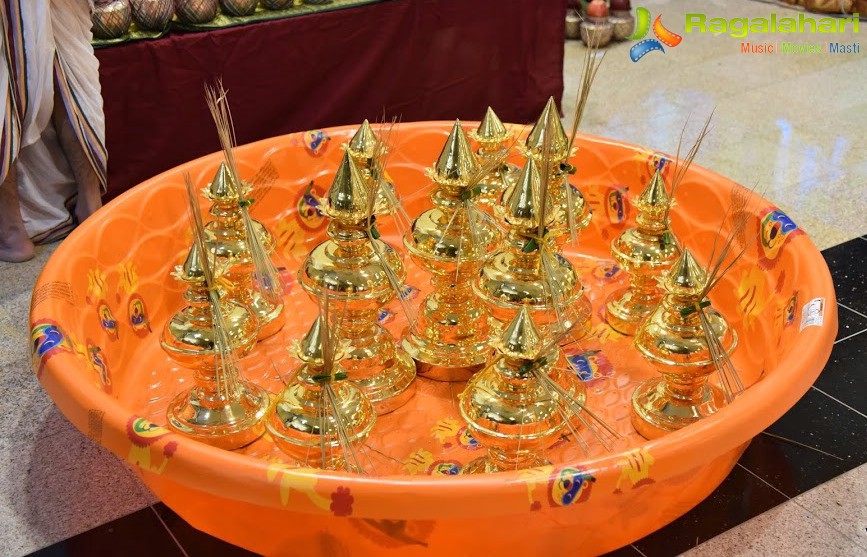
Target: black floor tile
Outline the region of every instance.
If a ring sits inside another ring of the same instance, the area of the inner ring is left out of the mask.
[[[668,525],[633,544],[642,553],[648,557],[673,557],[754,517],[786,501],[785,497],[740,466],[736,466],[729,475],[711,495],[688,513]]]
[[[198,530],[190,525],[165,505],[161,503],[157,503],[154,508],[190,557],[254,557],[258,555],[223,541]]]
[[[830,270],[833,279],[838,301],[843,304],[863,314],[867,314],[867,271],[864,266],[867,261],[867,243],[859,237],[827,249],[822,252]]]
[[[855,409],[863,414],[867,414],[867,331],[835,344],[829,361],[822,373],[815,384],[818,389]]]
[[[604,554],[600,557],[642,557],[642,554],[638,551],[631,545],[627,545],[614,551]]]
[[[804,397],[778,421],[768,428],[768,432],[820,450],[826,454],[759,433],[741,458],[740,463],[754,473],[787,495],[793,497],[867,462],[867,419],[814,389],[810,389]]]
[[[839,323],[837,336],[835,340],[840,340],[851,336],[856,333],[863,331],[867,328],[867,318],[844,307],[838,305],[838,321]]]
[[[183,553],[150,507],[141,510],[30,554],[30,557],[151,557],[155,556],[166,557],[178,556],[182,557]]]

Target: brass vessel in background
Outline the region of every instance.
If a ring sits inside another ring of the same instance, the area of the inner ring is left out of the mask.
[[[205,225],[205,239],[210,252],[227,268],[224,278],[228,285],[228,299],[249,308],[256,317],[260,327],[258,338],[263,339],[275,334],[283,327],[285,320],[282,301],[278,304],[272,303],[254,287],[254,265],[240,208],[239,202],[248,195],[248,186],[235,184],[225,164],[222,162],[210,186],[204,190],[204,194],[212,203],[209,213],[214,219]],[[266,251],[270,253],[274,246],[273,237],[262,224],[254,221],[253,224]]]
[[[210,301],[203,266],[207,263],[194,245],[184,264],[176,269],[175,277],[189,286],[183,297],[188,305],[175,314],[167,323],[161,338],[161,347],[179,365],[193,370],[193,387],[179,394],[170,404],[167,411],[168,426],[172,430],[210,445],[229,450],[245,446],[261,436],[264,431],[263,421],[270,403],[269,395],[262,388],[242,380],[239,371],[230,364],[226,368],[217,354],[213,307]],[[246,308],[224,300],[219,307],[226,336],[229,341],[228,351],[241,358],[250,352],[255,345],[258,328],[255,318]]]
[[[458,120],[456,121],[435,166],[427,171],[436,186],[430,195],[434,207],[425,211],[414,220],[410,229],[404,237],[404,244],[415,263],[432,275],[433,292],[423,300],[416,323],[405,330],[402,345],[416,362],[420,374],[432,379],[452,381],[465,380],[482,368],[490,352],[489,343],[488,316],[484,306],[473,293],[472,284],[488,256],[495,250],[500,239],[497,229],[485,219],[470,219],[465,196],[472,177],[481,167]]]
[[[487,455],[468,463],[462,470],[462,474],[492,473],[550,465],[541,453],[555,443],[572,415],[562,408],[559,395],[545,388],[536,373],[547,374],[566,391],[574,395],[581,386],[572,375],[562,372],[558,366],[561,358],[560,351],[556,346],[543,354],[543,340],[530,315],[527,306],[523,306],[494,345],[499,356],[494,363],[475,375],[460,396],[459,410],[473,436],[487,451]],[[583,403],[583,391],[578,399]]]
[[[344,156],[326,198],[325,211],[330,220],[327,233],[328,239],[314,248],[298,272],[299,283],[316,302],[327,292],[340,319],[339,334],[350,346],[342,363],[352,382],[362,389],[380,414],[390,412],[407,402],[414,393],[415,363],[403,349],[395,346],[395,339],[378,323],[379,309],[394,299],[407,274],[400,256],[388,243],[373,237],[368,228],[370,220],[369,191],[363,176],[347,151]],[[390,281],[389,272],[396,284]]]
[[[355,459],[344,452],[346,448],[352,452],[366,440],[376,422],[376,413],[372,404],[360,389],[346,379],[347,372],[339,365],[343,354],[340,346],[328,359],[325,353],[324,318],[319,316],[301,341],[295,344],[295,355],[302,363],[293,375],[293,379],[278,396],[267,417],[266,428],[280,450],[303,464],[324,469],[361,471]]]
[[[635,226],[624,231],[611,245],[612,254],[622,270],[629,273],[630,285],[611,293],[606,301],[606,320],[616,331],[628,335],[634,334],[642,320],[658,305],[663,293],[659,280],[675,263],[680,253],[676,239],[670,229],[667,217],[672,201],[666,189],[659,167],[635,203],[638,213]]]
[[[716,368],[699,315],[702,310],[707,317],[711,331],[718,339],[723,350],[728,354],[732,353],[737,343],[736,335],[722,316],[701,299],[708,277],[688,250],[684,249],[679,259],[664,279],[665,294],[657,307],[638,328],[634,341],[635,347],[644,358],[658,369],[662,376],[644,381],[632,395],[632,423],[638,433],[650,440],[682,428],[714,413],[724,405],[724,395],[718,387],[708,384],[708,377]]]

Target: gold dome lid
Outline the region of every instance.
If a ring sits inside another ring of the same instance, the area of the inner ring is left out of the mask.
[[[490,106],[489,106],[477,129],[470,133],[470,137],[480,143],[488,143],[486,144],[500,143],[508,139],[511,134]]]
[[[520,307],[520,309],[515,317],[505,329],[501,337],[496,343],[496,347],[500,353],[507,357],[526,360],[532,360],[536,358],[542,348],[542,336],[532,320],[527,304]]]
[[[513,225],[530,228],[539,226],[541,206],[541,176],[536,163],[533,158],[528,158],[526,163],[519,175],[515,186],[505,204],[505,218],[507,222]]]
[[[664,285],[666,290],[670,293],[679,296],[690,297],[692,296],[697,297],[702,293],[707,281],[707,276],[704,270],[695,259],[689,250],[684,248],[680,257],[664,279]]]
[[[368,195],[368,189],[363,176],[349,153],[345,153],[330,188],[327,193],[327,199],[328,205],[327,212],[330,217],[335,219],[356,222],[363,220],[369,216]]]
[[[533,154],[539,156],[544,145],[546,134],[550,134],[550,154],[555,158],[562,158],[568,156],[569,141],[560,119],[558,109],[553,97],[550,97],[542,113],[530,132],[525,143],[527,149]]]
[[[366,118],[347,145],[347,149],[351,155],[355,157],[368,159],[373,157],[376,150],[380,142]]]
[[[456,120],[438,159],[433,169],[430,169],[429,174],[432,179],[439,183],[465,183],[479,170],[480,166],[476,156],[471,149],[467,135],[461,125],[460,120]]]

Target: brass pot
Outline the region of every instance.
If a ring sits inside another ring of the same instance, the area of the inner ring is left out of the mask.
[[[174,4],[169,0],[132,0],[132,13],[133,19],[139,29],[149,31],[162,31],[166,29],[174,14]]]
[[[614,25],[607,21],[601,23],[597,23],[589,21],[585,21],[581,26],[581,39],[586,46],[592,44],[599,48],[607,46],[610,42],[614,33]]]
[[[130,4],[128,0],[110,0],[96,3],[93,10],[92,19],[92,30],[94,38],[102,40],[110,40],[119,38],[128,32],[131,23],[132,15]]]
[[[218,8],[218,0],[174,0],[176,15],[181,22],[188,24],[202,24],[212,21],[216,16]]]
[[[260,0],[264,8],[270,10],[280,10],[292,7],[293,3],[293,0]]]
[[[220,0],[220,4],[223,12],[227,15],[237,17],[252,15],[255,12],[258,5],[258,0]]]
[[[609,22],[613,25],[613,36],[614,40],[620,41],[628,39],[634,31],[635,25],[634,17],[628,12],[616,12],[609,18]]]
[[[569,12],[566,16],[566,38],[569,40],[576,40],[580,39],[581,16],[574,12]]]

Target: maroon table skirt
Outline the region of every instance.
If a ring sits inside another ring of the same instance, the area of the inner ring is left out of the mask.
[[[563,89],[564,24],[566,0],[392,0],[366,6],[201,33],[175,34],[158,40],[137,42],[98,50],[106,118],[109,161],[109,187],[106,200],[171,167],[220,149],[204,100],[203,84],[221,77],[228,90],[239,144],[281,134],[382,118],[396,116],[405,121],[461,118],[479,120],[489,103],[503,119],[524,124],[537,117],[549,95],[560,101]]]

